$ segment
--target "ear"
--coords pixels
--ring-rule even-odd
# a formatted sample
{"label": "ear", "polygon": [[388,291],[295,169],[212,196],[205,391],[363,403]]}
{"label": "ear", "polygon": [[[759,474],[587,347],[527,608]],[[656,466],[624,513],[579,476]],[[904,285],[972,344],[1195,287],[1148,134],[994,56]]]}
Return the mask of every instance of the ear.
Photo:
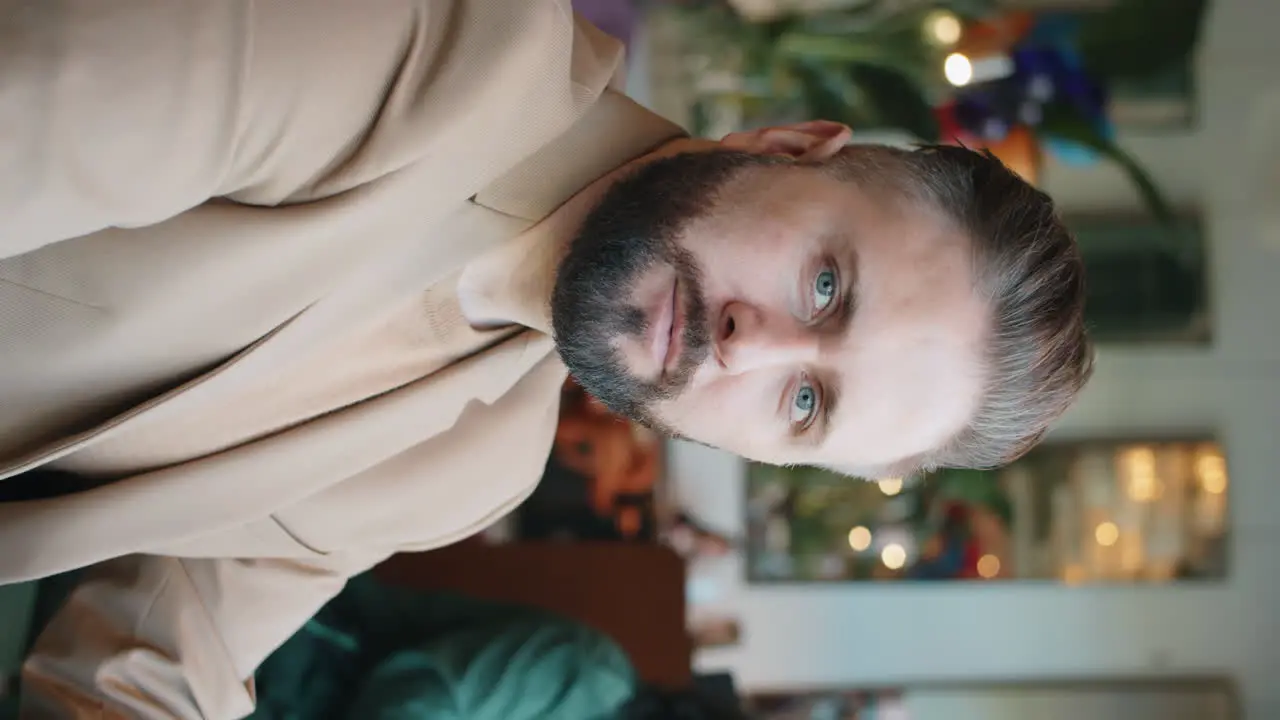
{"label": "ear", "polygon": [[818,120],[734,133],[726,136],[720,143],[724,148],[764,155],[784,155],[798,160],[811,161],[821,161],[830,158],[847,145],[852,135],[852,130],[846,125],[830,121]]}

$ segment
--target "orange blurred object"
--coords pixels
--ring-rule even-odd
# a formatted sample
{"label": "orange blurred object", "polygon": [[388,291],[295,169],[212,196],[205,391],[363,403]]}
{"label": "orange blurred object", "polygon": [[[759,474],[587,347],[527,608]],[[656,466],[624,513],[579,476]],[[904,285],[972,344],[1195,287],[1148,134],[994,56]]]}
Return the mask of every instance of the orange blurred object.
{"label": "orange blurred object", "polygon": [[1021,177],[1033,185],[1038,184],[1042,157],[1039,143],[1030,129],[1024,126],[1019,126],[1012,129],[1002,141],[986,143],[985,147]]}
{"label": "orange blurred object", "polygon": [[636,508],[627,508],[618,502],[619,496],[651,495],[658,478],[660,442],[648,438],[630,422],[609,412],[594,398],[570,381],[565,387],[554,449],[555,457],[563,466],[589,479],[592,509],[601,516],[613,518],[619,529],[627,537],[633,536],[641,530],[643,520]]}
{"label": "orange blurred object", "polygon": [[954,51],[962,54],[973,60],[996,55],[1007,55],[1014,45],[1030,32],[1035,22],[1034,13],[1027,11],[1013,11],[998,17],[967,25]]}

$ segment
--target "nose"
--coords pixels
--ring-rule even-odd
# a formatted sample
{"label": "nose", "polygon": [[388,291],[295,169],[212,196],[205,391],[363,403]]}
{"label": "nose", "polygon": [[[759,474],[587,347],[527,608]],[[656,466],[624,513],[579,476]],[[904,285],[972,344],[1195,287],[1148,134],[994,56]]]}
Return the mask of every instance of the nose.
{"label": "nose", "polygon": [[789,314],[772,314],[748,303],[732,302],[725,305],[719,315],[714,346],[716,356],[720,364],[728,373],[736,375],[770,367],[803,365],[812,362],[817,355],[818,345],[816,334]]}

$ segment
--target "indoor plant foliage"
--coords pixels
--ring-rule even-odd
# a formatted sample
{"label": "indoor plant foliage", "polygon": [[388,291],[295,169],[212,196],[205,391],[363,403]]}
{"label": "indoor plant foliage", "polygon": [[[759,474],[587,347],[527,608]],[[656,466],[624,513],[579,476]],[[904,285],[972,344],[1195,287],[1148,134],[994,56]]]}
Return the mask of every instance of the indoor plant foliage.
{"label": "indoor plant foliage", "polygon": [[[886,129],[906,131],[923,143],[949,142],[981,147],[997,146],[1009,132],[1031,133],[1040,149],[1072,150],[1118,164],[1132,180],[1151,212],[1172,226],[1173,212],[1143,168],[1117,142],[1107,115],[1108,87],[1112,82],[1143,77],[1189,57],[1195,46],[1205,0],[1118,0],[1104,10],[1083,15],[1013,13],[1002,11],[994,0],[862,0],[793,0],[685,0],[674,3],[703,72],[711,69],[735,81],[704,84],[698,91],[693,114],[694,132],[707,132],[716,107],[732,103],[749,125],[812,117],[842,121],[859,130]],[[953,74],[955,64],[967,73]],[[984,75],[981,66],[998,71]]]}

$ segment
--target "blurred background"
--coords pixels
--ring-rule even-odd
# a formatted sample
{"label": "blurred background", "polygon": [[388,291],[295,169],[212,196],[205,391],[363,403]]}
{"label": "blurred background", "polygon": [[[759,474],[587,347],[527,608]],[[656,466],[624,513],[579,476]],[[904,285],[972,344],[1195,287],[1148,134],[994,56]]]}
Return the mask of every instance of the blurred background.
{"label": "blurred background", "polygon": [[[540,488],[523,507],[479,537],[443,551],[396,557],[374,573],[388,584],[553,609],[608,635],[625,650],[641,680],[663,686],[694,685],[765,720],[1272,720],[1280,715],[1280,481],[1280,206],[1272,202],[1280,189],[1280,2],[1262,0],[576,0],[576,9],[630,46],[629,93],[641,103],[710,138],[758,125],[816,116],[848,122],[860,142],[957,143],[988,149],[1055,198],[1080,240],[1090,278],[1088,314],[1100,344],[1096,376],[1083,397],[1040,449],[999,472],[952,472],[862,484],[814,470],[759,467],[704,447],[663,441],[610,415],[572,384],[566,385],[556,446]],[[24,618],[41,603],[31,587],[0,588],[0,618]],[[0,674],[14,669],[26,622],[0,622]]]}
{"label": "blurred background", "polygon": [[689,564],[687,591],[690,622],[733,628],[694,652],[699,672],[725,672],[762,717],[918,720],[976,718],[1278,718],[1280,586],[1280,288],[1280,88],[1279,3],[1242,0],[1048,0],[921,2],[910,0],[677,0],[643,3],[581,0],[582,11],[631,44],[630,94],[707,137],[782,120],[819,116],[846,121],[865,142],[956,142],[989,149],[1056,199],[1080,240],[1089,272],[1089,315],[1100,343],[1097,376],[1080,402],[1041,449],[1006,470],[856,484],[818,471],[754,466],[707,448],[677,443],[668,448],[662,481],[672,502],[719,538]]}

